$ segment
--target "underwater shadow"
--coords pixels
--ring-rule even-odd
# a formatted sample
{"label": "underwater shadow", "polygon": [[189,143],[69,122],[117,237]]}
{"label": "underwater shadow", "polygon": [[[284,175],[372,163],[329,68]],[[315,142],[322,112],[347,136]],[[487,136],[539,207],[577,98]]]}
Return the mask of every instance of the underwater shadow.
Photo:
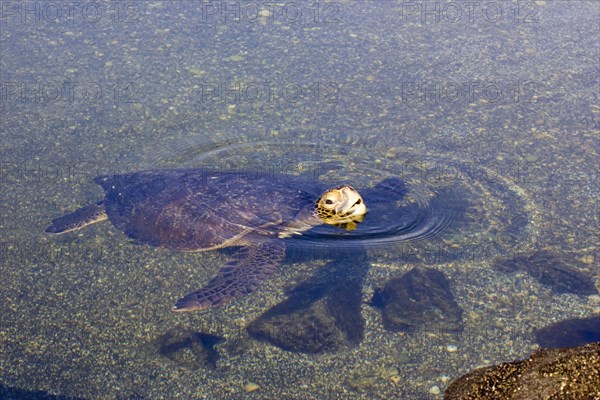
{"label": "underwater shadow", "polygon": [[48,394],[47,392],[39,390],[33,391],[16,388],[0,384],[0,399],[5,400],[85,400],[84,398],[55,395]]}
{"label": "underwater shadow", "polygon": [[[333,352],[358,345],[363,338],[365,323],[361,315],[362,289],[364,279],[369,269],[365,248],[357,247],[350,252],[348,249],[320,249],[319,258],[326,258],[330,260],[325,266],[321,267],[306,281],[288,291],[288,298],[268,310],[248,325],[247,330],[252,338],[264,341],[288,351],[306,353],[314,353]],[[301,257],[296,255],[289,258]]]}

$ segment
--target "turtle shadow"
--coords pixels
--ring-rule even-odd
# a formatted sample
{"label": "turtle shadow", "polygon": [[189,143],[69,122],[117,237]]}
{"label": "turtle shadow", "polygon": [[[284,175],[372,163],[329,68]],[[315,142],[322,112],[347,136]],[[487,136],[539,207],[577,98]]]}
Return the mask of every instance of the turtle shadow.
{"label": "turtle shadow", "polygon": [[[336,352],[342,349],[357,346],[364,337],[365,322],[361,314],[362,290],[365,277],[370,268],[365,247],[359,243],[349,248],[324,247],[298,248],[299,251],[288,251],[286,261],[304,262],[319,259],[329,259],[326,265],[320,268],[307,280],[287,292],[287,299],[266,311],[247,326],[247,330],[250,336],[257,340],[264,341],[288,351],[306,353]],[[403,180],[394,177],[385,179],[372,188],[360,191],[368,207],[382,210],[395,208],[396,202],[401,201],[408,191]]]}
{"label": "turtle shadow", "polygon": [[[331,261],[314,273],[310,278],[287,292],[287,299],[269,309],[248,325],[247,330],[252,338],[267,342],[288,351],[304,353],[316,353],[333,352],[358,345],[364,336],[365,322],[361,315],[362,293],[363,282],[369,268],[365,248],[353,249],[352,254],[347,251],[328,249],[324,253],[321,249],[318,259],[324,256]],[[297,255],[290,258],[300,257]]]}

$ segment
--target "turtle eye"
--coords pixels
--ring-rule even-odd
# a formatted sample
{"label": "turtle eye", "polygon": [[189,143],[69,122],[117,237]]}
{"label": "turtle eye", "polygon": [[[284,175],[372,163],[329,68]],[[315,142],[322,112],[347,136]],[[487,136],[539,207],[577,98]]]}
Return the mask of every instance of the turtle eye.
{"label": "turtle eye", "polygon": [[329,199],[327,199],[326,201],[325,199],[325,204],[329,205],[333,204],[333,200]]}

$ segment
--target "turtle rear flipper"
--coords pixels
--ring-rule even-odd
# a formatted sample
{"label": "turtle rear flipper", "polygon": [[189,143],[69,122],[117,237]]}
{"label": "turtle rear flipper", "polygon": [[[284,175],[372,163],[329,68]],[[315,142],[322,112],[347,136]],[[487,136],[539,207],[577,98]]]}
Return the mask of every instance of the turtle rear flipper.
{"label": "turtle rear flipper", "polygon": [[81,208],[69,214],[53,220],[50,226],[45,231],[46,233],[59,234],[68,232],[80,229],[88,225],[105,220],[107,216],[103,202],[98,202],[96,204]]}
{"label": "turtle rear flipper", "polygon": [[241,296],[255,291],[261,283],[275,273],[285,256],[285,244],[281,241],[273,241],[252,243],[238,250],[226,263],[214,278],[208,282],[207,286],[197,291],[193,292],[178,300],[172,309],[177,312],[204,309],[229,302]]}

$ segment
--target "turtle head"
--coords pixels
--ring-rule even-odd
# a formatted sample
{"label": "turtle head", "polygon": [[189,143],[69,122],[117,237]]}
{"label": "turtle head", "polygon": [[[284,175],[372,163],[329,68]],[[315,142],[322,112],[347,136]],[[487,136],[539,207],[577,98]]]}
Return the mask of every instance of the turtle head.
{"label": "turtle head", "polygon": [[365,216],[367,209],[361,196],[354,188],[348,185],[342,185],[328,190],[322,194],[316,203],[314,211],[315,215],[324,223],[346,229],[347,230],[352,230],[356,229],[358,223],[362,222]]}

